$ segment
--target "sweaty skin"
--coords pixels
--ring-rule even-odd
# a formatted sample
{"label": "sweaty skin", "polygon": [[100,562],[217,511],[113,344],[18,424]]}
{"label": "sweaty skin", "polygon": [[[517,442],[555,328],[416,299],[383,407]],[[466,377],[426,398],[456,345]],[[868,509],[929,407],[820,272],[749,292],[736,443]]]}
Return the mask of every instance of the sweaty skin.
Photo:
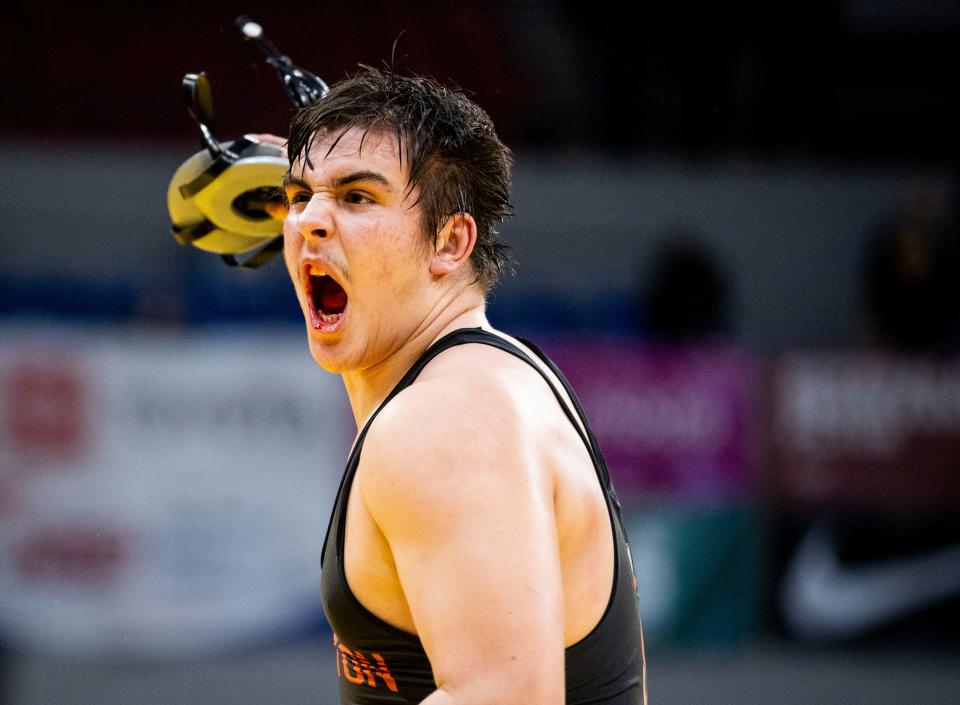
{"label": "sweaty skin", "polygon": [[[352,592],[369,611],[392,625],[418,635],[429,658],[438,687],[424,705],[561,704],[564,700],[564,649],[590,632],[603,615],[612,588],[614,551],[608,510],[587,450],[543,380],[523,362],[489,346],[465,345],[446,351],[430,363],[415,382],[392,400],[371,425],[349,498],[344,553],[345,571]],[[310,152],[311,168],[302,158],[293,163],[285,191],[290,208],[284,223],[285,261],[305,316],[310,352],[320,367],[342,375],[359,429],[412,364],[435,340],[460,327],[490,327],[485,316],[484,291],[475,281],[469,257],[476,240],[476,224],[469,214],[452,215],[431,244],[423,234],[416,190],[410,192],[393,133],[367,134],[352,128],[331,151],[331,141],[319,135]],[[317,327],[308,288],[310,271],[332,275],[348,295],[344,315],[331,327]]]}

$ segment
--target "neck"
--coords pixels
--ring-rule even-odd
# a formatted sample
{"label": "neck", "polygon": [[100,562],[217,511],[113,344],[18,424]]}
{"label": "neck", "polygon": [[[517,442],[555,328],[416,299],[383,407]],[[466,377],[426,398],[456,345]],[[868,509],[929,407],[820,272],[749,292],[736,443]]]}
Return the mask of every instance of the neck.
{"label": "neck", "polygon": [[481,291],[469,295],[461,296],[441,306],[422,322],[406,340],[382,361],[366,369],[349,371],[341,374],[347,392],[357,427],[361,429],[403,376],[434,342],[453,330],[472,327],[490,327],[486,319],[484,298]]}

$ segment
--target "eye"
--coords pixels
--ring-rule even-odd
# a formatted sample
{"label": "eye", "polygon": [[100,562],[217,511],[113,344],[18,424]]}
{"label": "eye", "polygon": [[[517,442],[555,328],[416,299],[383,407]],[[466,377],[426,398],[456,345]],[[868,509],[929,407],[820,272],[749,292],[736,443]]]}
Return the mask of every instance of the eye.
{"label": "eye", "polygon": [[311,194],[305,191],[297,191],[291,194],[286,194],[288,205],[301,204],[308,202],[311,198]]}
{"label": "eye", "polygon": [[347,203],[356,205],[363,204],[370,204],[375,202],[372,197],[365,193],[360,191],[350,191],[345,195],[344,199]]}

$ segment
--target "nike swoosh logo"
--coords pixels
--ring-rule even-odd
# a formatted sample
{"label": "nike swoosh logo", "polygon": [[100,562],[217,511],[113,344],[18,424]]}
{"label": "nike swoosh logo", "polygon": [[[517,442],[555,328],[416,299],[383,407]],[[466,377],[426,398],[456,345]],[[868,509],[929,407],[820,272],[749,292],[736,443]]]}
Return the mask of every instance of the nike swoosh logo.
{"label": "nike swoosh logo", "polygon": [[800,543],[786,571],[780,597],[784,617],[788,625],[797,636],[812,640],[832,640],[852,638],[944,600],[960,591],[960,544],[908,558],[887,559],[868,566],[845,567],[840,564],[834,538],[826,527],[814,526]]}

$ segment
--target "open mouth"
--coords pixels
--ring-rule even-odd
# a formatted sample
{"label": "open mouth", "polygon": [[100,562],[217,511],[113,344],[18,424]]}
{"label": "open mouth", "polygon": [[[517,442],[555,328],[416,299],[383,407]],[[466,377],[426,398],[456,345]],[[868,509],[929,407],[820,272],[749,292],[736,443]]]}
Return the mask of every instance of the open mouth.
{"label": "open mouth", "polygon": [[306,271],[306,293],[311,312],[311,322],[314,329],[322,331],[330,331],[336,328],[345,315],[348,297],[345,291],[339,283],[316,265],[308,265]]}

